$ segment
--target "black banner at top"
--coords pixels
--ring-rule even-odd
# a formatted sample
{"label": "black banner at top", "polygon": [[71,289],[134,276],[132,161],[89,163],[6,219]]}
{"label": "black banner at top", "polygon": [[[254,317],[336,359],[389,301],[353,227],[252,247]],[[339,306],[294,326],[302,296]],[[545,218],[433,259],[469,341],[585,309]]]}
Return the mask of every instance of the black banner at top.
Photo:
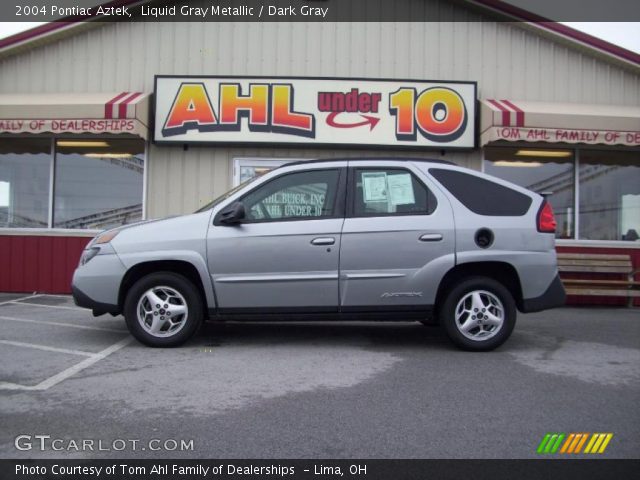
{"label": "black banner at top", "polygon": [[111,0],[15,0],[0,2],[0,22],[113,21],[129,22],[133,21],[172,22],[176,21],[217,22],[245,21],[254,22],[446,22],[471,21],[526,21],[530,22],[559,21],[578,21],[625,22],[640,21],[640,2],[636,0],[515,0]]}

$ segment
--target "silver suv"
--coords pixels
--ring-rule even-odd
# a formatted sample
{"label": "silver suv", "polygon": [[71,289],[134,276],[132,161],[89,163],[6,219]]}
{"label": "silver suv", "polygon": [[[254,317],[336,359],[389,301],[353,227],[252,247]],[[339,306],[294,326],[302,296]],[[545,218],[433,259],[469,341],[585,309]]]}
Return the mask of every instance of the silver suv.
{"label": "silver suv", "polygon": [[502,344],[510,335],[516,322],[516,310],[532,312],[563,305],[565,294],[557,273],[554,232],[556,223],[550,206],[540,195],[499,179],[445,162],[416,159],[335,159],[291,163],[252,180],[218,198],[193,214],[129,225],[101,233],[87,245],[73,278],[72,290],[76,304],[93,310],[94,315],[123,313],[130,331],[141,343],[156,347],[177,346],[191,337],[204,320],[277,320],[288,318],[315,320],[417,320],[426,324],[439,323],[457,346],[470,350],[490,350]]}

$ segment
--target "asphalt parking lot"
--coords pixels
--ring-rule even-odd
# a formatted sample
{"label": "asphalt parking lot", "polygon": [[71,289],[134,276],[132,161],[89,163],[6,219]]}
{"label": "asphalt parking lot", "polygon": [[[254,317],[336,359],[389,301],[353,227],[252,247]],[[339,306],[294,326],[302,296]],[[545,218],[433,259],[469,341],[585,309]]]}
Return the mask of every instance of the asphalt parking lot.
{"label": "asphalt parking lot", "polygon": [[[94,457],[239,458],[535,458],[537,446],[546,432],[613,432],[613,438],[602,458],[637,458],[640,453],[640,316],[638,309],[569,308],[520,316],[513,337],[495,353],[464,353],[453,348],[439,330],[413,323],[209,324],[183,348],[150,350],[128,336],[122,317],[92,317],[89,311],[76,308],[69,296],[0,295],[0,458]],[[15,448],[16,436],[30,435],[21,443],[23,450]],[[80,448],[82,440],[94,440],[93,449]],[[51,441],[56,439],[65,452],[53,450]],[[48,435],[52,438],[35,441],[35,435]],[[182,439],[188,450],[179,450]]]}

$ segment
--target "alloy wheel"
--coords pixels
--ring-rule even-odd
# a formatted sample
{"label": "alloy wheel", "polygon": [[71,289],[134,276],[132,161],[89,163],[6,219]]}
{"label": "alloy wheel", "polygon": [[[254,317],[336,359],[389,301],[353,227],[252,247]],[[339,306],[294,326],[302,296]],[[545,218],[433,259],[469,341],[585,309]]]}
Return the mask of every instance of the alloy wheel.
{"label": "alloy wheel", "polygon": [[476,341],[484,341],[496,335],[503,326],[505,318],[505,312],[503,304],[495,294],[485,290],[474,290],[464,295],[458,303],[455,310],[455,324],[462,335],[469,339]]}
{"label": "alloy wheel", "polygon": [[170,337],[176,334],[184,327],[187,322],[188,316],[188,305],[183,295],[174,288],[166,286],[158,286],[150,289],[141,295],[137,305],[137,319],[141,327],[148,333],[156,337]]}

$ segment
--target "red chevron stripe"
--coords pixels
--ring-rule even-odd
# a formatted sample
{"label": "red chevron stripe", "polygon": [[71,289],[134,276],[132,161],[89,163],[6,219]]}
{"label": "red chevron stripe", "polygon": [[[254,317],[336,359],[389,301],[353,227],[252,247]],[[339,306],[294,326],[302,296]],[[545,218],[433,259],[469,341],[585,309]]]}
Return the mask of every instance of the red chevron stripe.
{"label": "red chevron stripe", "polygon": [[503,99],[501,102],[506,105],[512,109],[516,112],[516,126],[519,127],[524,127],[524,124],[525,112],[511,102]]}
{"label": "red chevron stripe", "polygon": [[118,101],[122,98],[129,94],[129,92],[123,92],[118,95],[110,100],[105,104],[105,109],[104,116],[107,120],[113,118],[113,107],[114,103]]}
{"label": "red chevron stripe", "polygon": [[141,95],[141,92],[135,92],[125,99],[118,105],[119,109],[119,118],[126,118],[126,114],[127,106],[132,100]]}
{"label": "red chevron stripe", "polygon": [[489,102],[496,107],[502,112],[502,125],[505,126],[510,126],[510,113],[508,109],[506,108],[496,100],[490,99],[488,99],[488,103]]}

